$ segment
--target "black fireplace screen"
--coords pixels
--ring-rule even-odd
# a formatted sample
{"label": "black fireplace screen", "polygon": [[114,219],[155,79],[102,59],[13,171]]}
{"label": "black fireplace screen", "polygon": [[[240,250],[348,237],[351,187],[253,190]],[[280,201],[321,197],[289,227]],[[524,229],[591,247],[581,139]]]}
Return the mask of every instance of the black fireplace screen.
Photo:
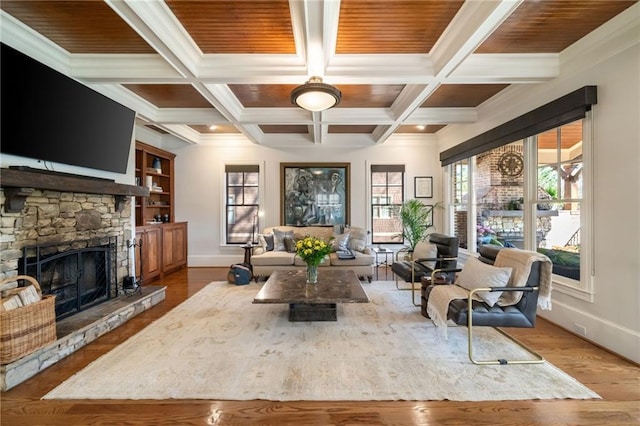
{"label": "black fireplace screen", "polygon": [[55,253],[54,246],[32,246],[24,248],[20,268],[25,274],[35,277],[41,286],[43,294],[51,294],[56,296],[56,320],[67,317],[103,302],[117,295],[116,276],[116,241],[115,236],[106,244],[69,250]]}

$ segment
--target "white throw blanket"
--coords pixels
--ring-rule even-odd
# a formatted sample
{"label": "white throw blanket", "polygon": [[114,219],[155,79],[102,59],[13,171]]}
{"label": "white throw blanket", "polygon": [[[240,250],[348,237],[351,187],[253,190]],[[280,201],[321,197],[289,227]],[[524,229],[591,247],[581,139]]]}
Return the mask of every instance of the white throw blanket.
{"label": "white throw blanket", "polygon": [[[497,267],[511,267],[513,270],[507,287],[524,287],[528,279],[532,263],[538,261],[542,262],[540,274],[538,305],[541,309],[551,310],[551,285],[552,263],[548,257],[536,252],[524,250],[507,248],[499,251],[494,264]],[[430,293],[427,307],[427,311],[434,324],[442,327],[446,326],[448,307],[451,301],[459,299],[467,299],[470,291],[455,285],[436,285]],[[509,306],[517,304],[522,296],[522,292],[504,292],[496,304],[500,306]]]}

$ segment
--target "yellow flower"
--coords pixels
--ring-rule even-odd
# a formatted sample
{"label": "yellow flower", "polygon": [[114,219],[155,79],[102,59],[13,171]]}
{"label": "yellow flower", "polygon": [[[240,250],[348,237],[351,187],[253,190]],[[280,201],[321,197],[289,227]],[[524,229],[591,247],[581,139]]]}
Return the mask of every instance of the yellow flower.
{"label": "yellow flower", "polygon": [[317,265],[321,263],[325,256],[329,254],[332,248],[325,241],[320,238],[308,236],[296,242],[296,254],[301,257],[302,260],[309,264]]}

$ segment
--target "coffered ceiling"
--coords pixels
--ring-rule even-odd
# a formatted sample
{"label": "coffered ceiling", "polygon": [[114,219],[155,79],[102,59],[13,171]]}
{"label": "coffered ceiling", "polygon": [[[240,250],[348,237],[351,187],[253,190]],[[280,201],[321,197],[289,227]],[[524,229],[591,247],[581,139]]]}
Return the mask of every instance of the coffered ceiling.
{"label": "coffered ceiling", "polygon": [[[477,107],[509,86],[544,82],[558,76],[562,51],[635,3],[631,1],[597,0],[263,0],[99,0],[63,1],[1,0],[2,41],[71,76],[137,111],[140,121],[152,131],[172,134],[187,143],[246,140],[268,146],[299,146],[307,144],[360,147],[383,143],[395,134],[424,138],[450,124],[477,121]],[[290,91],[316,74],[341,90],[343,98],[339,106],[321,113],[310,113],[291,105]]]}

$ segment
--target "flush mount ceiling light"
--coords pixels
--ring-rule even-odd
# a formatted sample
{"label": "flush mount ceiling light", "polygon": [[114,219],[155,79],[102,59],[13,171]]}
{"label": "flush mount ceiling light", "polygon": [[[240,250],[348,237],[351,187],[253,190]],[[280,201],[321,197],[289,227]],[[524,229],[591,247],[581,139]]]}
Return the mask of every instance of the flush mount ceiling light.
{"label": "flush mount ceiling light", "polygon": [[306,110],[314,112],[321,111],[334,107],[341,101],[341,93],[339,89],[331,85],[323,83],[321,77],[313,76],[306,83],[293,89],[291,93],[291,102],[296,105]]}

